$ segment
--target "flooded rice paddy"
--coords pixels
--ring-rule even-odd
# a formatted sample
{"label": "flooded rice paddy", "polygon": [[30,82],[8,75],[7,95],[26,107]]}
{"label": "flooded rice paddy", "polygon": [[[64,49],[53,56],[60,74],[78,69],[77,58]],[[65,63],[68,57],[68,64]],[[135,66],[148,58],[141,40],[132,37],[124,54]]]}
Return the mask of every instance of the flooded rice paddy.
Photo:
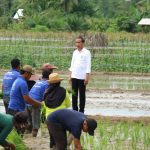
{"label": "flooded rice paddy", "polygon": [[[122,116],[133,117],[146,116],[150,116],[150,77],[148,76],[119,75],[97,74],[96,73],[91,76],[91,78],[90,82],[87,88],[87,99],[85,113],[88,115],[94,115],[113,116]],[[62,75],[66,80],[63,81],[62,84],[64,87],[68,87],[67,75],[63,73],[61,73]],[[0,111],[4,111],[4,109],[1,101],[0,106]],[[2,76],[0,77],[1,81],[2,81]]]}

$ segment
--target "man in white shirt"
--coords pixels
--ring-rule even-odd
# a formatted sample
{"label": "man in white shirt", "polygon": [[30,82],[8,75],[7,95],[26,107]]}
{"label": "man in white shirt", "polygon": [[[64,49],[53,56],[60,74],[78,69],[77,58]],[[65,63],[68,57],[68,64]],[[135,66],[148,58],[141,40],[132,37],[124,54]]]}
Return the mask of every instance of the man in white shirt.
{"label": "man in white shirt", "polygon": [[[69,81],[71,82],[72,88],[72,89],[74,93],[72,96],[72,106],[73,110],[75,110],[84,113],[84,111],[86,99],[85,90],[86,92],[86,85],[87,85],[89,81],[89,77],[91,72],[91,55],[90,51],[85,48],[84,47],[85,40],[84,39],[82,36],[80,36],[76,38],[76,46],[77,48],[73,53],[70,70]],[[80,101],[79,106],[79,110],[78,107],[78,91],[79,93],[79,99]]]}

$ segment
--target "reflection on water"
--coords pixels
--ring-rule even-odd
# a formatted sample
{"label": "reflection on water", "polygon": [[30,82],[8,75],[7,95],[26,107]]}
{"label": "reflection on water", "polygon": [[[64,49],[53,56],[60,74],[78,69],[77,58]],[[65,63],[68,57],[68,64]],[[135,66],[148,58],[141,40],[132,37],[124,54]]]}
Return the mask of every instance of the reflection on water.
{"label": "reflection on water", "polygon": [[95,76],[95,77],[93,76],[90,83],[89,82],[89,87],[94,88],[94,87],[100,89],[114,89],[131,90],[146,90],[150,89],[150,78],[148,77],[134,77],[116,76],[110,75],[112,76],[106,75],[107,76],[103,75],[99,75],[101,76]]}
{"label": "reflection on water", "polygon": [[[122,75],[124,76],[118,75],[107,75],[103,74],[98,75],[96,74],[92,74],[90,81],[88,85],[88,89],[114,89],[131,90],[149,90],[150,88],[150,77],[146,76],[128,76]],[[60,75],[65,79],[62,83],[63,86],[65,87],[69,87],[68,78],[69,77],[65,74]],[[3,74],[0,74],[0,85],[2,82],[2,78]]]}
{"label": "reflection on water", "polygon": [[[131,90],[146,90],[150,89],[150,77],[144,76],[134,76],[136,77],[131,76],[111,75],[94,75],[94,73],[91,77],[90,81],[87,88],[90,89],[114,89]],[[67,77],[68,76],[64,75],[63,76],[65,79],[62,83],[63,86],[67,87],[69,86],[68,82]]]}

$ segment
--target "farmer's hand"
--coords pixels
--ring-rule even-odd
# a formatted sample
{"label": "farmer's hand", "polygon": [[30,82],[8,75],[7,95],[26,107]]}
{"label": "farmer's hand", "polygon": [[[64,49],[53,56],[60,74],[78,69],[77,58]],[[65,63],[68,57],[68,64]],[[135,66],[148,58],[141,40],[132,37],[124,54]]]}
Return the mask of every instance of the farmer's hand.
{"label": "farmer's hand", "polygon": [[87,85],[89,80],[87,79],[84,80],[84,85]]}
{"label": "farmer's hand", "polygon": [[69,84],[71,84],[71,71],[68,78]]}
{"label": "farmer's hand", "polygon": [[86,75],[86,77],[84,81],[84,85],[86,86],[87,85],[89,81],[90,75],[88,72]]}
{"label": "farmer's hand", "polygon": [[16,150],[16,148],[14,144],[10,143],[8,143],[8,145],[4,147],[4,150]]}
{"label": "farmer's hand", "polygon": [[68,78],[69,84],[71,84],[71,78],[70,77]]}

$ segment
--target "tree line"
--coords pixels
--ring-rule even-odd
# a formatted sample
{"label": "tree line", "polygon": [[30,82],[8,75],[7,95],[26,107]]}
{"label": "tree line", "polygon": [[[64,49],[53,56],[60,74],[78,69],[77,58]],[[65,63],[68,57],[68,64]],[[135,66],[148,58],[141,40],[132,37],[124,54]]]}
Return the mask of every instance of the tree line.
{"label": "tree line", "polygon": [[[145,27],[143,28],[137,25],[141,18],[150,18],[150,0],[0,0],[0,29],[9,29],[20,30],[18,29],[41,31],[84,31],[91,30],[89,31],[108,32],[124,31],[129,32],[139,32],[143,31],[148,32],[150,31],[149,27]],[[18,21],[14,21],[12,18],[15,13],[19,8],[24,9],[24,17]]]}

